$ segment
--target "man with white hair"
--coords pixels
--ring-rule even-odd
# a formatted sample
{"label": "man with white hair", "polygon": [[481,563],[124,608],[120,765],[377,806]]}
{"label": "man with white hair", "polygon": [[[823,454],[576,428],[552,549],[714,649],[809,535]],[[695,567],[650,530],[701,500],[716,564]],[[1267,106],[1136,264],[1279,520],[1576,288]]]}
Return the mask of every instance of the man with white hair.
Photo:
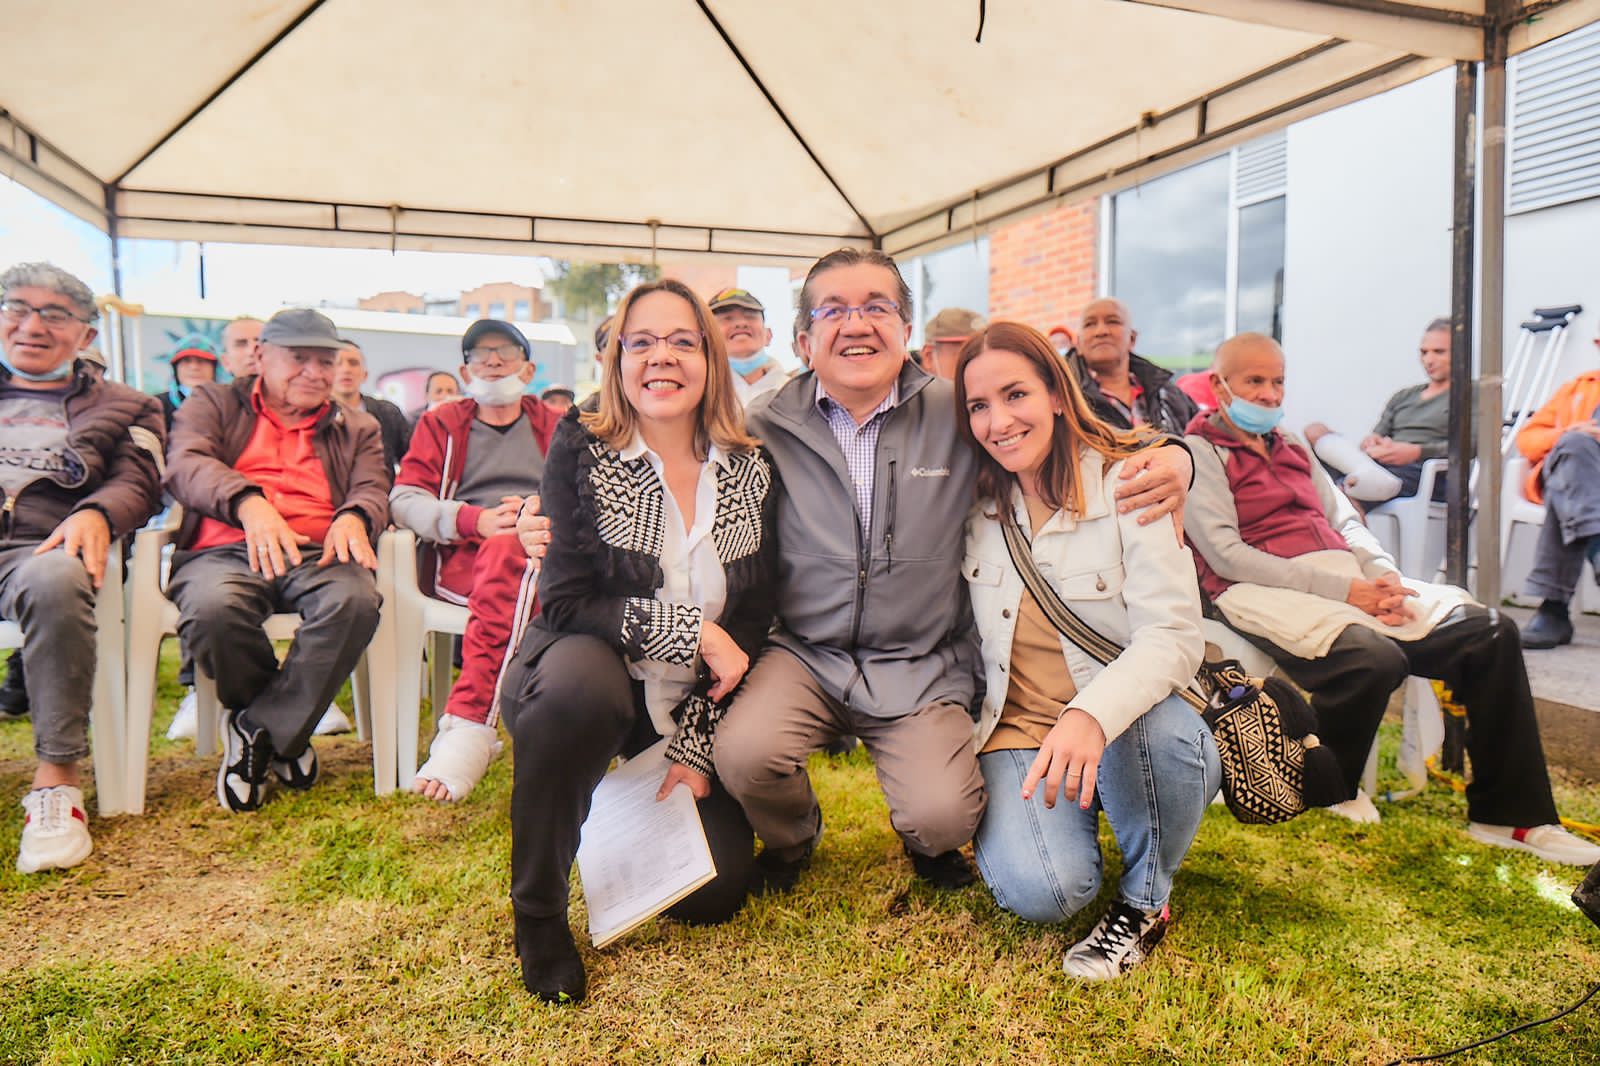
{"label": "man with white hair", "polygon": [[1450,586],[1409,585],[1303,442],[1280,430],[1285,379],[1284,353],[1271,337],[1248,332],[1222,343],[1210,377],[1220,408],[1192,421],[1189,439],[1197,473],[1183,525],[1194,546],[1202,593],[1214,603],[1227,624],[1268,654],[1296,684],[1310,693],[1319,739],[1338,759],[1347,791],[1339,812],[1359,822],[1378,822],[1378,811],[1357,785],[1391,694],[1409,674],[1443,680],[1465,706],[1473,781],[1465,788],[1470,837],[1484,844],[1529,852],[1549,862],[1589,865],[1600,859],[1600,847],[1571,835],[1560,824],[1544,760],[1535,709],[1515,623]]}
{"label": "man with white hair", "polygon": [[91,290],[78,278],[48,262],[15,265],[0,276],[0,548],[0,617],[20,623],[24,638],[22,659],[33,719],[36,762],[31,789],[21,802],[26,813],[16,867],[24,873],[78,865],[92,851],[78,763],[89,754],[87,731],[97,647],[94,609],[112,541],[141,527],[158,508],[164,425],[157,399],[91,374],[78,355],[94,340],[97,313]]}

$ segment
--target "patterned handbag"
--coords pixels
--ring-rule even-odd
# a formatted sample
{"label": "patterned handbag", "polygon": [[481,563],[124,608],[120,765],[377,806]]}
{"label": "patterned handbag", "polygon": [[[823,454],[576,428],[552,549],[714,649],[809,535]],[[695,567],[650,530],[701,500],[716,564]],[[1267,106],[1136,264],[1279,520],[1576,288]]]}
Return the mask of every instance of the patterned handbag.
{"label": "patterned handbag", "polygon": [[[1215,645],[1209,644],[1195,683],[1176,693],[1200,713],[1213,735],[1222,768],[1224,801],[1235,818],[1243,823],[1270,824],[1289,820],[1310,807],[1324,806],[1347,798],[1336,756],[1315,737],[1315,714],[1300,692],[1280,678],[1251,679],[1237,661],[1222,659]],[[1124,649],[1077,617],[1038,570],[1027,541],[1008,508],[1001,507],[1001,522],[1012,563],[1048,620],[1065,637],[1103,665],[1112,662]]]}

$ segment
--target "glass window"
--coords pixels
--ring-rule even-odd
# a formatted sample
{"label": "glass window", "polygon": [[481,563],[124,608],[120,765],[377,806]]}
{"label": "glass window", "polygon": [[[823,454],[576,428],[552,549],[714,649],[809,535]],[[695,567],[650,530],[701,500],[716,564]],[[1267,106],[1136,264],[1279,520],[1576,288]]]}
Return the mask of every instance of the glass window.
{"label": "glass window", "polygon": [[1182,371],[1208,366],[1215,348],[1225,337],[1230,163],[1226,154],[1112,196],[1112,253],[1110,293],[1126,304],[1138,334],[1136,352],[1161,364]]}
{"label": "glass window", "polygon": [[480,316],[478,303],[467,303],[464,308],[464,317],[472,318],[476,319]]}
{"label": "glass window", "polygon": [[505,305],[503,301],[494,301],[489,303],[488,308],[487,317],[494,319],[504,320],[505,316]]}
{"label": "glass window", "polygon": [[1285,250],[1285,198],[1279,197],[1240,208],[1238,223],[1238,251],[1237,332],[1249,331],[1263,333],[1281,341]]}
{"label": "glass window", "polygon": [[968,241],[900,264],[902,272],[912,289],[914,299],[912,348],[921,347],[923,325],[941,310],[948,308],[963,308],[987,317],[989,304],[989,242],[986,236],[975,242]]}
{"label": "glass window", "polygon": [[527,321],[531,320],[531,309],[529,300],[517,300],[514,304],[514,319],[517,321]]}

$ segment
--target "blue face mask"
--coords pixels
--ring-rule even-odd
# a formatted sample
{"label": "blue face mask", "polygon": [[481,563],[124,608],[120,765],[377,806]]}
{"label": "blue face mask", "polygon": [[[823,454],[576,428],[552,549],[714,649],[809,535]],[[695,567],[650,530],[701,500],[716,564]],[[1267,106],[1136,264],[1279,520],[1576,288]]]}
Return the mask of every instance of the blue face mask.
{"label": "blue face mask", "polygon": [[24,371],[14,366],[7,357],[0,355],[0,364],[14,376],[30,382],[45,383],[62,381],[66,379],[73,373],[75,360],[67,360],[52,371],[41,374]]}
{"label": "blue face mask", "polygon": [[730,356],[729,361],[731,367],[734,372],[742,376],[749,375],[764,366],[771,358],[764,350],[744,358],[734,358]]}
{"label": "blue face mask", "polygon": [[1229,402],[1226,409],[1228,417],[1239,428],[1248,433],[1259,435],[1266,434],[1278,426],[1284,417],[1283,409],[1267,407],[1249,402],[1235,396]]}

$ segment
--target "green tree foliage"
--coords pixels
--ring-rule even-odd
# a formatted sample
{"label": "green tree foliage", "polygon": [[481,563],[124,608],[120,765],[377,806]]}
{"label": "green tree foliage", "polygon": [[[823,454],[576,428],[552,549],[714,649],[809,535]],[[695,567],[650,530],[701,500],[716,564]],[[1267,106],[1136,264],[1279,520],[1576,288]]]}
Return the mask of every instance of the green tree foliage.
{"label": "green tree foliage", "polygon": [[614,301],[635,285],[659,277],[659,269],[653,266],[636,264],[605,264],[576,261],[556,261],[547,280],[547,290],[558,298],[567,318],[597,321],[605,316]]}

